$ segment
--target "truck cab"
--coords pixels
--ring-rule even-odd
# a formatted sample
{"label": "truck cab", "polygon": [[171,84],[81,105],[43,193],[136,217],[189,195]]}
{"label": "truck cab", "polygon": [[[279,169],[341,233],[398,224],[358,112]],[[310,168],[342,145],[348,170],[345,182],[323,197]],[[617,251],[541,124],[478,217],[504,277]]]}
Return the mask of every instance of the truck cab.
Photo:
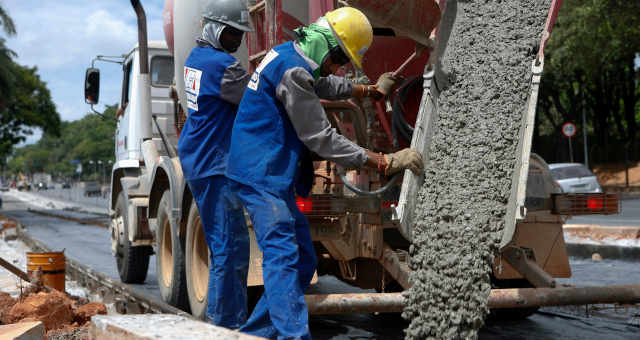
{"label": "truck cab", "polygon": [[[141,86],[134,75],[138,74],[140,70],[138,59],[140,55],[138,46],[135,46],[126,56],[123,61],[123,74],[120,107],[124,109],[124,114],[118,118],[115,146],[116,162],[113,169],[132,167],[137,167],[139,161],[143,160],[141,148],[142,138],[141,140],[139,122],[134,118],[138,116],[137,110],[143,105],[135,95],[138,86]],[[158,131],[158,126],[172,142],[177,143],[177,134],[173,127],[174,121],[174,104],[170,96],[169,88],[172,84],[174,76],[173,58],[169,52],[166,43],[162,41],[149,41],[149,58],[151,82],[151,107],[152,115],[155,115],[157,124],[152,124],[153,136],[160,143],[161,137]],[[158,148],[162,151],[162,145]]]}

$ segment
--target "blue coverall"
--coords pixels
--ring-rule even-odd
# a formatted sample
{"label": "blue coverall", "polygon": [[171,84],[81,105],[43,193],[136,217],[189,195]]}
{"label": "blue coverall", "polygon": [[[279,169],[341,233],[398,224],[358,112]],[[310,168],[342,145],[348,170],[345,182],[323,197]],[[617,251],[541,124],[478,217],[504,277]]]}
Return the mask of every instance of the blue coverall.
{"label": "blue coverall", "polygon": [[[252,76],[239,107],[233,129],[229,161],[226,174],[232,181],[231,187],[249,213],[263,257],[263,275],[265,291],[247,322],[239,331],[269,338],[288,339],[310,339],[307,308],[303,295],[313,276],[317,262],[310,234],[308,219],[298,210],[294,195],[308,196],[313,182],[313,167],[308,146],[315,152],[328,159],[347,158],[351,160],[353,167],[361,167],[367,159],[363,149],[352,143],[331,129],[314,88],[313,72],[319,66],[307,57],[295,43],[289,42],[276,47],[267,54]],[[334,94],[338,97],[349,97],[353,86],[345,80],[338,80],[341,90],[336,90],[336,86],[325,92]]]}
{"label": "blue coverall", "polygon": [[236,115],[237,107],[250,77],[235,58],[226,52],[201,42],[192,51],[185,63],[184,73],[189,115],[181,133],[178,145],[178,149],[183,171],[199,210],[205,236],[211,255],[207,310],[206,315],[214,324],[230,328],[237,328],[246,322],[247,315],[246,288],[249,257],[249,245],[248,232],[242,207],[236,197],[229,189],[229,181],[224,175],[226,168],[229,150],[232,126]]}

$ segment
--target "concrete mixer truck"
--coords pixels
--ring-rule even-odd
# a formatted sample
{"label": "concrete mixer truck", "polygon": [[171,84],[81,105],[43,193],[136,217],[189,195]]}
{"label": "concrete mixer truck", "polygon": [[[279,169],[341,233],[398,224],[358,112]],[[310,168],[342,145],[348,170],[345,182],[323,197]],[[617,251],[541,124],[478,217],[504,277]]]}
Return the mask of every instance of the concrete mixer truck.
{"label": "concrete mixer truck", "polygon": [[[121,109],[116,134],[116,161],[112,169],[110,202],[112,250],[122,282],[137,283],[145,281],[151,255],[155,254],[158,284],[163,300],[203,318],[206,310],[209,257],[197,208],[184,178],[176,150],[177,141],[186,110],[183,73],[184,63],[199,34],[201,13],[206,0],[166,1],[164,11],[165,42],[147,41],[145,12],[140,1],[131,0],[138,17],[139,44],[120,58],[96,57],[95,61],[116,61],[123,66]],[[438,118],[438,78],[444,79],[438,66],[456,16],[456,0],[391,1],[385,0],[312,1],[262,0],[249,2],[250,21],[255,31],[246,36],[246,48],[236,53],[250,73],[271,48],[293,38],[293,28],[313,22],[327,11],[347,4],[361,9],[374,25],[374,41],[364,58],[364,70],[345,67],[341,73],[356,82],[367,82],[390,70],[407,79],[388,100],[377,102],[348,100],[323,102],[329,122],[341,133],[357,143],[377,152],[391,152],[410,145],[424,154],[427,161],[434,121]],[[371,311],[396,312],[402,309],[402,295],[396,294],[410,287],[408,253],[411,242],[416,196],[423,179],[408,172],[390,179],[368,170],[348,171],[327,160],[315,161],[315,180],[311,196],[298,199],[298,209],[308,217],[319,263],[317,275],[332,275],[352,285],[380,292],[360,296],[355,300],[345,296],[307,296],[310,313],[364,312]],[[534,67],[527,112],[523,116],[505,229],[493,274],[497,288],[522,287],[555,287],[555,277],[568,277],[571,273],[562,232],[563,220],[570,214],[617,213],[618,198],[610,194],[559,195],[545,161],[530,152],[535,106],[542,64],[537,62]],[[250,270],[248,280],[249,288],[262,286],[261,254],[252,235]],[[99,70],[93,66],[86,71],[85,97],[87,104],[97,104],[99,96]],[[543,58],[543,48],[555,21],[560,1],[553,1],[544,31],[539,58]],[[173,82],[178,96],[170,96]]]}

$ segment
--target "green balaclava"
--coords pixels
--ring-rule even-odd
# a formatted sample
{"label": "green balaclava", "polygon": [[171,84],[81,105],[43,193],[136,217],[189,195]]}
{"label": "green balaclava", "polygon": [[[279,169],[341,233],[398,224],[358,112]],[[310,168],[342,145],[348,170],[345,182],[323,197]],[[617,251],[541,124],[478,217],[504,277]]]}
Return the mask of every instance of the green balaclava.
{"label": "green balaclava", "polygon": [[330,28],[325,18],[323,16],[315,22],[307,27],[296,28],[295,32],[298,37],[297,42],[307,57],[308,57],[320,66],[313,71],[314,78],[317,79],[320,75],[320,67],[323,63],[329,54],[330,49],[339,45]]}

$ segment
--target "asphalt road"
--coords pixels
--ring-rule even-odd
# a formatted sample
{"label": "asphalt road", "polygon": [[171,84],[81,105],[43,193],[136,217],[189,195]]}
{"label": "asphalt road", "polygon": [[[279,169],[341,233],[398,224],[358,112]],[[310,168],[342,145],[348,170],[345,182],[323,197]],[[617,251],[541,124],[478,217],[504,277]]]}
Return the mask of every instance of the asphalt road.
{"label": "asphalt road", "polygon": [[[54,251],[64,250],[66,256],[86,265],[115,279],[119,279],[116,263],[111,253],[109,230],[101,227],[76,223],[56,218],[43,216],[27,211],[28,206],[22,202],[14,200],[4,195],[3,199],[4,203],[2,213],[18,220],[25,227],[29,235],[47,245]],[[142,285],[130,285],[142,292],[160,298],[158,289],[154,257],[151,257],[146,283]],[[55,213],[65,213],[78,217],[95,218],[95,215],[70,212],[51,211]]]}
{"label": "asphalt road", "polygon": [[[593,340],[612,339],[640,339],[640,310],[606,312],[600,316],[587,315],[586,309],[544,309],[525,320],[492,322],[479,332],[479,339],[568,339]],[[55,250],[65,249],[66,255],[114,278],[118,278],[115,262],[111,256],[108,230],[100,227],[80,224],[34,214],[27,211],[27,206],[4,195],[4,208],[1,212],[19,220],[25,225],[31,236],[47,244]],[[356,339],[404,339],[403,330],[407,324],[398,314],[359,314],[355,315],[310,316],[310,324],[313,338],[317,340]],[[635,263],[616,260],[607,260],[599,262],[575,258],[571,258],[573,278],[561,282],[580,285],[630,284],[640,283],[640,267]],[[320,277],[319,283],[311,288],[313,293],[357,292],[362,290],[343,284],[333,277]],[[155,258],[151,257],[150,268],[145,285],[133,285],[136,289],[159,298],[155,270]],[[634,205],[640,209],[640,199]]]}

